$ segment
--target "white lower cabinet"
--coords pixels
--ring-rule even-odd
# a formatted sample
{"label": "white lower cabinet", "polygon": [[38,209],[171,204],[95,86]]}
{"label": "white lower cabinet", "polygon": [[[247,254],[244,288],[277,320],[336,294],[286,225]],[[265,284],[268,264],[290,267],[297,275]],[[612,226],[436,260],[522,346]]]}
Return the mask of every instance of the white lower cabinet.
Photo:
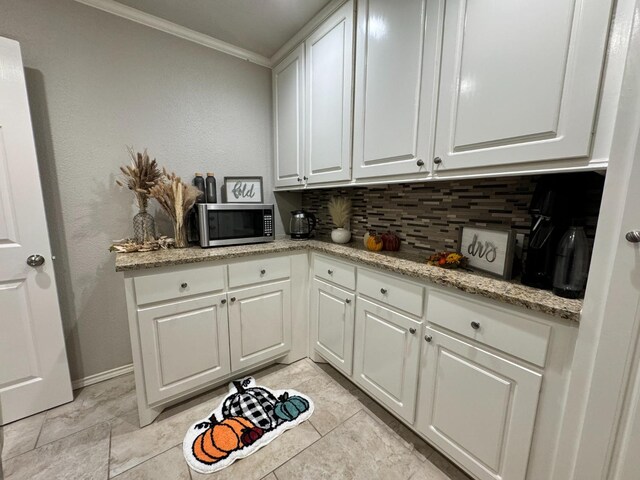
{"label": "white lower cabinet", "polygon": [[311,304],[311,330],[314,340],[313,349],[336,368],[348,376],[352,374],[353,353],[355,294],[314,278],[310,300]]}
{"label": "white lower cabinet", "polygon": [[138,313],[138,319],[146,392],[149,403],[155,403],[191,390],[201,385],[214,382],[230,373],[229,340],[229,332],[227,318],[226,294],[217,294],[189,300],[180,300],[155,307],[140,309]]}
{"label": "white lower cabinet", "polygon": [[354,358],[354,381],[374,397],[406,421],[412,424],[414,419],[420,352],[420,334],[422,323],[402,314],[367,300],[358,295],[356,310]]}
{"label": "white lower cabinet", "polygon": [[512,361],[450,336],[428,326],[425,330],[425,348],[416,426],[433,444],[480,479],[498,479],[518,480],[525,479],[526,475],[542,379],[542,374]]}
{"label": "white lower cabinet", "polygon": [[291,309],[290,280],[229,292],[229,319],[231,367],[234,372],[258,364],[287,353],[291,347]]}

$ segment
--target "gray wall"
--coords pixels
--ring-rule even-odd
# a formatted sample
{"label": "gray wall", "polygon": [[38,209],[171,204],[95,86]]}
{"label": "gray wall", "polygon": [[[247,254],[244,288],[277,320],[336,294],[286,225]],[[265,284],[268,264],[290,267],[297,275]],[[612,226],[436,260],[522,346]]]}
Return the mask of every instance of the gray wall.
{"label": "gray wall", "polygon": [[137,24],[69,0],[0,0],[0,35],[20,41],[22,47],[50,234],[54,254],[60,301],[72,378],[76,379],[131,363],[131,354],[122,277],[114,272],[114,256],[106,251],[112,239],[130,236],[134,197],[114,185],[118,166],[128,161],[125,145],[148,149],[161,164],[190,180],[194,171],[214,171],[217,177],[237,175],[263,175],[267,201],[273,201],[271,165],[271,75],[270,70]]}

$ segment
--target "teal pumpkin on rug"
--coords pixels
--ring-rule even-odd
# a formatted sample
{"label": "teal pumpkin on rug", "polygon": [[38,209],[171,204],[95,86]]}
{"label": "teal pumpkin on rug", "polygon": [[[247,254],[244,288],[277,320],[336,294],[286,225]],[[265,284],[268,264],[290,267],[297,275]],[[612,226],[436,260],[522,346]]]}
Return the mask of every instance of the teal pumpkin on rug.
{"label": "teal pumpkin on rug", "polygon": [[214,411],[206,418],[194,423],[187,432],[183,444],[183,454],[190,467],[200,473],[212,473],[225,468],[237,460],[248,456],[271,442],[284,432],[300,424],[310,417],[314,409],[313,401],[305,395],[292,389],[282,390],[273,390],[266,387],[256,385],[252,376],[241,380],[231,382],[228,394]]}

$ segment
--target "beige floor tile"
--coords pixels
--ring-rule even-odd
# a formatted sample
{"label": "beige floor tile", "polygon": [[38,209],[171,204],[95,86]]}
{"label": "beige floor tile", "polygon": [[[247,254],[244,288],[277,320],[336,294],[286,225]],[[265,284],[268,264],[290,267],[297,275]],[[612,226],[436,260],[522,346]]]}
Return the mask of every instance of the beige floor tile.
{"label": "beige floor tile", "polygon": [[78,392],[73,402],[48,411],[38,441],[38,446],[44,445],[103,422],[107,422],[136,410],[136,402],[135,387],[132,374],[128,374],[87,387]]}
{"label": "beige floor tile", "polygon": [[368,413],[361,411],[318,441],[299,455],[274,471],[278,480],[299,479],[311,480],[318,479],[345,479],[354,480],[363,479],[406,480],[428,467],[424,462],[417,458],[405,444],[397,441],[398,437],[387,427],[372,419]]}
{"label": "beige floor tile", "polygon": [[[210,475],[200,474],[192,470],[191,472],[193,480],[230,480],[234,479],[251,480],[259,480],[318,440],[320,436],[308,421],[303,423],[284,433],[269,444],[251,455],[234,463],[225,469]],[[298,477],[301,479],[306,477]]]}
{"label": "beige floor tile", "polygon": [[278,364],[257,372],[253,375],[257,384],[269,387],[275,389],[297,388],[300,384],[305,382],[316,376],[323,376],[323,372],[316,368],[312,361],[304,359],[289,365],[282,365]]}
{"label": "beige floor tile", "polygon": [[353,415],[363,408],[358,399],[336,382],[326,375],[318,375],[296,386],[299,391],[309,396],[314,401],[315,409],[309,420],[321,435],[325,435]]}
{"label": "beige floor tile", "polygon": [[171,449],[135,467],[124,472],[116,477],[116,480],[158,480],[160,477],[163,480],[190,480],[190,476],[189,469],[182,453],[182,449],[178,446]]}
{"label": "beige floor tile", "polygon": [[46,445],[8,460],[4,464],[4,472],[6,480],[19,480],[23,479],[34,480],[68,479],[81,480],[106,479],[108,472],[109,442],[110,424],[103,423]]}
{"label": "beige floor tile", "polygon": [[216,408],[222,399],[221,395],[210,399],[208,395],[204,397],[197,397],[199,402],[189,401],[190,408],[183,409],[179,406],[172,410],[173,414],[164,412],[154,423],[143,428],[139,428],[137,412],[133,412],[125,416],[115,419],[112,423],[111,458],[110,465],[110,476],[115,476],[141,463],[182,443],[187,429],[196,421],[206,417]]}
{"label": "beige floor tile", "polygon": [[12,423],[0,428],[0,433],[3,437],[2,455],[1,456],[2,460],[6,460],[10,458],[34,449],[46,415],[45,413],[40,413]]}

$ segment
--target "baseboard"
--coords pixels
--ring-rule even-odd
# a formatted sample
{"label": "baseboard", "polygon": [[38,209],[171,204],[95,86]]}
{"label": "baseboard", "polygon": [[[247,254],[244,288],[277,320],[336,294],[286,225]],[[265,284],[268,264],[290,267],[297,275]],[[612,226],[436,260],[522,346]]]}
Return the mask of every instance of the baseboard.
{"label": "baseboard", "polygon": [[129,364],[123,366],[85,377],[72,381],[72,387],[75,391],[75,389],[82,388],[91,385],[113,378],[133,372],[133,364]]}

